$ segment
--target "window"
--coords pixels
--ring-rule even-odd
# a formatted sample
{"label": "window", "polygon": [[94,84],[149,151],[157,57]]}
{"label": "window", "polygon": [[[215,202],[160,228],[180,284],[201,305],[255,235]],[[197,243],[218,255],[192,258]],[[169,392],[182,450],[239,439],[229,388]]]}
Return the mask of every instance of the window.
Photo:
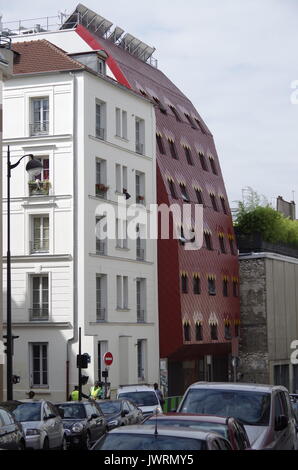
{"label": "window", "polygon": [[30,345],[31,367],[30,375],[31,377],[31,383],[33,387],[44,387],[48,386],[48,343],[33,343]]}
{"label": "window", "polygon": [[210,197],[213,209],[215,210],[213,211],[218,211],[217,201],[216,200],[216,196],[214,194],[210,193]]}
{"label": "window", "polygon": [[228,279],[226,278],[224,279],[223,280],[223,295],[224,297],[228,297]]}
{"label": "window", "polygon": [[198,203],[202,205],[204,204],[203,196],[202,191],[201,189],[195,189],[195,191]]}
{"label": "window", "polygon": [[136,259],[139,261],[144,261],[145,259],[145,239],[142,239],[139,235],[136,240]]}
{"label": "window", "polygon": [[204,171],[208,171],[208,169],[205,157],[203,153],[199,152],[199,157],[202,168]]}
{"label": "window", "polygon": [[145,97],[148,97],[147,93],[144,91],[146,90],[140,89],[140,93]]}
{"label": "window", "polygon": [[47,321],[49,318],[49,282],[48,275],[44,275],[42,276],[32,276],[31,280],[32,292],[32,307],[30,310],[30,321]]}
{"label": "window", "polygon": [[194,129],[198,129],[197,128],[192,118],[188,113],[184,113],[184,114],[192,128]]}
{"label": "window", "polygon": [[207,133],[204,128],[202,123],[196,116],[194,119],[197,125],[203,134],[207,134]]}
{"label": "window", "polygon": [[181,285],[182,293],[188,293],[188,278],[187,274],[182,274],[181,277]]}
{"label": "window", "polygon": [[156,138],[157,144],[160,154],[164,155],[165,153],[165,149],[163,143],[162,136],[160,134],[156,134]]}
{"label": "window", "polygon": [[220,196],[221,206],[222,204],[222,209],[225,214],[227,214],[227,210],[225,201],[224,197]]}
{"label": "window", "polygon": [[177,193],[176,195],[175,185],[173,180],[168,180],[170,192],[173,199],[177,199]]}
{"label": "window", "polygon": [[143,323],[145,322],[146,310],[146,279],[139,278],[136,282],[136,294],[137,314],[137,322],[139,323]]}
{"label": "window", "polygon": [[169,105],[170,108],[173,113],[173,114],[178,122],[181,122],[181,118],[177,110],[173,105]]}
{"label": "window", "polygon": [[137,118],[136,117],[135,124],[136,146],[136,153],[144,155],[145,154],[145,150],[144,146],[145,142],[145,123],[143,119]]}
{"label": "window", "polygon": [[106,239],[101,239],[100,236],[99,237],[101,230],[107,231],[106,230],[106,223],[104,226],[102,220],[106,217],[96,217],[96,236],[97,234],[96,239],[96,254],[101,255],[106,255],[106,250],[107,246]]}
{"label": "window", "polygon": [[219,234],[219,241],[221,253],[225,254],[226,253],[226,249],[225,242],[223,234]]}
{"label": "window", "polygon": [[225,325],[225,339],[230,340],[232,337],[231,330],[231,326],[230,322],[227,322]]}
{"label": "window", "polygon": [[125,249],[129,248],[128,247],[127,227],[127,221],[125,220],[120,219],[116,218],[116,227],[115,225],[116,233],[116,248]]}
{"label": "window", "polygon": [[153,96],[154,103],[155,102],[158,106],[159,110],[164,114],[167,114],[167,109],[165,107],[160,101],[157,97]]}
{"label": "window", "polygon": [[188,322],[184,324],[184,340],[187,341],[191,341],[190,329],[190,325]]}
{"label": "window", "polygon": [[29,184],[29,194],[32,195],[48,195],[49,193],[50,185],[51,187],[49,180],[49,158],[48,156],[46,157],[37,157],[35,158],[41,162],[43,167],[41,173],[33,177],[33,179],[29,181],[28,186]]}
{"label": "window", "polygon": [[218,174],[215,163],[214,158],[210,157],[209,157],[210,165],[213,173],[216,175]]}
{"label": "window", "polygon": [[138,339],[137,342],[137,368],[138,380],[141,381],[145,381],[146,377],[146,365],[145,367],[146,361],[146,345],[147,341],[143,339]]}
{"label": "window", "polygon": [[175,143],[172,139],[168,139],[170,150],[171,155],[173,159],[177,159],[178,161],[178,156],[176,148]]}
{"label": "window", "polygon": [[116,136],[125,139],[127,139],[127,112],[118,108],[116,108]]}
{"label": "window", "polygon": [[216,289],[215,278],[213,277],[209,277],[208,280],[208,291],[209,295],[216,295]]}
{"label": "window", "polygon": [[128,309],[128,277],[126,276],[118,276],[116,277],[117,281],[117,309]]}
{"label": "window", "polygon": [[232,255],[235,255],[235,251],[234,242],[233,238],[230,237],[229,239],[230,249]]}
{"label": "window", "polygon": [[43,216],[34,216],[32,219],[32,234],[31,249],[31,253],[38,253],[45,252],[43,253],[49,252],[49,215]]}
{"label": "window", "polygon": [[106,74],[106,72],[105,61],[99,58],[97,60],[97,73],[104,75]]}
{"label": "window", "polygon": [[96,125],[95,134],[96,138],[102,139],[103,140],[107,137],[105,136],[106,132],[106,104],[97,100],[96,103]]}
{"label": "window", "polygon": [[135,179],[135,184],[136,198],[136,202],[140,204],[145,204],[145,174],[141,172],[137,171],[136,170]]}
{"label": "window", "polygon": [[206,248],[211,251],[213,250],[212,243],[211,233],[207,232],[204,232],[204,237]]}
{"label": "window", "polygon": [[211,340],[218,340],[218,329],[217,324],[213,324],[211,325],[210,326],[210,330]]}
{"label": "window", "polygon": [[125,190],[126,192],[127,190],[127,183],[128,185],[127,178],[127,168],[128,167],[117,164],[115,166],[116,186],[116,192],[123,194]]}
{"label": "window", "polygon": [[32,119],[30,127],[30,135],[34,136],[39,135],[49,135],[49,100],[48,96],[43,98],[36,98],[32,99]]}
{"label": "window", "polygon": [[203,339],[203,328],[201,323],[196,323],[196,341],[202,341]]}
{"label": "window", "polygon": [[106,184],[106,161],[98,158],[96,158],[96,162],[95,175],[96,179],[95,186],[95,192],[96,196],[103,198],[106,198],[107,192],[109,188]]}
{"label": "window", "polygon": [[238,280],[233,280],[233,295],[234,297],[238,297],[239,295],[239,293]]}
{"label": "window", "polygon": [[198,275],[194,275],[193,280],[193,293],[197,295],[201,294],[201,292],[200,277]]}
{"label": "window", "polygon": [[186,185],[183,183],[181,183],[179,184],[183,200],[186,202],[190,202],[190,200],[187,190]]}
{"label": "window", "polygon": [[184,149],[186,157],[188,164],[193,166],[194,165],[192,157],[191,150],[189,147],[185,146],[184,145]]}
{"label": "window", "polygon": [[107,276],[102,274],[98,274],[100,275],[96,275],[96,320],[97,322],[101,322],[106,321],[106,313],[107,291]]}

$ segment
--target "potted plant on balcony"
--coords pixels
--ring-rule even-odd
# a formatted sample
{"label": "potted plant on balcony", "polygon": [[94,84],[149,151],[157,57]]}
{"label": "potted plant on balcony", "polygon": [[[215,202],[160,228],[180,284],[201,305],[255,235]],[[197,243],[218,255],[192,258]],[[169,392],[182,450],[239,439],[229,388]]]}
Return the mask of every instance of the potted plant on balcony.
{"label": "potted plant on balcony", "polygon": [[145,198],[143,197],[145,196],[139,195],[137,196],[137,200],[142,202],[142,200],[143,202]]}
{"label": "potted plant on balcony", "polygon": [[46,180],[42,181],[38,179],[30,181],[29,180],[28,186],[29,184],[29,189],[30,195],[40,194],[47,195],[49,194],[49,190],[51,186],[51,184],[49,180]]}
{"label": "potted plant on balcony", "polygon": [[96,193],[98,194],[102,193],[106,193],[108,191],[109,187],[104,184],[97,184],[95,185],[96,187]]}

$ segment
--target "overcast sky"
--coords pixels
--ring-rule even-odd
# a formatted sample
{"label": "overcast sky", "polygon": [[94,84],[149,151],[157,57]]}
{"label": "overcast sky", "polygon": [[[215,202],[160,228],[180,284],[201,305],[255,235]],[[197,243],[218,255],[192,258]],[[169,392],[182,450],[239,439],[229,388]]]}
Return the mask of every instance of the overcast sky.
{"label": "overcast sky", "polygon": [[[293,198],[293,191],[298,202],[297,160],[298,150],[298,105],[291,104],[291,83],[298,79],[298,0],[151,0],[145,3],[135,0],[111,0],[107,1],[83,0],[83,4],[150,45],[156,47],[155,57],[159,60],[159,67],[191,100],[213,133],[223,172],[231,206],[235,206],[234,201],[242,198],[242,188],[250,186],[271,200],[279,195],[289,200]],[[71,13],[78,3],[70,0],[33,1],[13,0],[0,6],[3,22],[15,20],[57,15],[59,11]]]}

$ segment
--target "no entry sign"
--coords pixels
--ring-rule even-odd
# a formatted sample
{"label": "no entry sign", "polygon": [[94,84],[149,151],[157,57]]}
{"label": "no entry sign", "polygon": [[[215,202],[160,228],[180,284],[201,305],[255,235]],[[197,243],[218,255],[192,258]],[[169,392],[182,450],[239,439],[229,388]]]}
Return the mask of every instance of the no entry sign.
{"label": "no entry sign", "polygon": [[110,366],[113,362],[113,357],[112,353],[108,352],[104,354],[103,359],[106,366]]}

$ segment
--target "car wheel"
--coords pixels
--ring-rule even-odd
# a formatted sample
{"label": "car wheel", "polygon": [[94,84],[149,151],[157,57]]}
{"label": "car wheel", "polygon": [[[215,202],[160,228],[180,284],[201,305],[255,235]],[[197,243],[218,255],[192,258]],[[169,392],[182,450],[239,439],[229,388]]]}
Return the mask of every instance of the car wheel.
{"label": "car wheel", "polygon": [[49,450],[49,441],[47,437],[44,439],[43,448],[43,450]]}
{"label": "car wheel", "polygon": [[26,449],[25,442],[22,440],[20,440],[18,448],[20,450],[24,450]]}
{"label": "car wheel", "polygon": [[90,433],[88,432],[87,431],[86,438],[85,446],[87,450],[90,450],[92,446],[91,441]]}
{"label": "car wheel", "polygon": [[63,438],[61,446],[61,450],[67,450],[67,442],[65,436],[63,436]]}

